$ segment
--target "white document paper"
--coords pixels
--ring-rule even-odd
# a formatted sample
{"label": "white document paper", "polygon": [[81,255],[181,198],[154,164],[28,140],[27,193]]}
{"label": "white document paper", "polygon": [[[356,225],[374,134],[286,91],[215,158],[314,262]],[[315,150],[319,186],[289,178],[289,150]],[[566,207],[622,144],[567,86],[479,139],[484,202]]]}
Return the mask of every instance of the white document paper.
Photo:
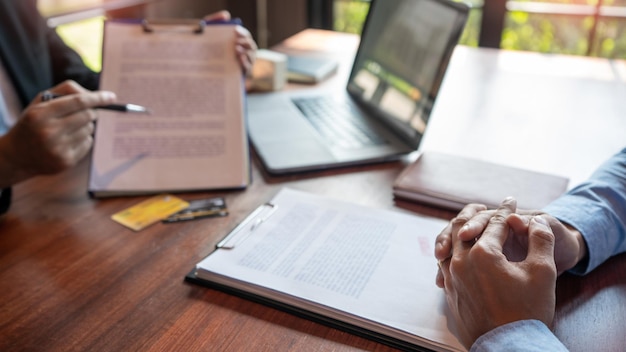
{"label": "white document paper", "polygon": [[249,181],[249,159],[244,117],[244,89],[241,69],[235,53],[236,24],[209,24],[201,33],[196,33],[191,25],[177,25],[155,26],[153,32],[145,31],[141,23],[113,22],[105,23],[103,62],[100,89],[116,92],[119,103],[131,103],[148,107],[150,115],[115,112],[100,110],[96,132],[89,186],[89,190],[96,194],[182,191],[245,187]]}
{"label": "white document paper", "polygon": [[200,279],[211,281],[313,312],[415,345],[437,350],[465,350],[449,329],[447,315],[447,306],[443,290],[434,285],[437,267],[433,248],[436,236],[446,225],[446,221],[386,210],[369,208],[284,188],[271,202],[273,207],[261,208],[222,242],[228,248],[217,249],[197,265],[196,276]]}

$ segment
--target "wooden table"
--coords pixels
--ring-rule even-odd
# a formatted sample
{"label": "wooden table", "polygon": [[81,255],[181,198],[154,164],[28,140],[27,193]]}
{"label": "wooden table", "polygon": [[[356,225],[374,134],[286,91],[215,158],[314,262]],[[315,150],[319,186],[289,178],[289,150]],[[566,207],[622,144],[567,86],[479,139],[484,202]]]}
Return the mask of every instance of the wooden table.
{"label": "wooden table", "polygon": [[[227,217],[172,224],[156,224],[136,234],[109,219],[111,215],[146,198],[136,197],[95,200],[88,198],[86,192],[88,161],[60,175],[36,178],[15,186],[13,207],[0,221],[0,351],[42,350],[47,351],[287,351],[392,351],[389,347],[214,290],[185,283],[183,278],[197,262],[209,253],[220,238],[257,206],[270,198],[282,187],[290,187],[377,207],[408,211],[395,205],[391,193],[391,184],[407,161],[277,178],[265,176],[254,159],[253,184],[245,191],[181,194],[186,200],[224,195],[230,212]],[[461,73],[480,78],[473,94],[482,96],[496,80],[500,88],[507,83],[497,79],[505,64],[519,63],[522,68],[529,59],[539,74],[523,73],[538,86],[549,80],[550,72],[541,72],[542,67],[560,62],[578,62],[591,68],[618,65],[605,60],[494,51],[459,47],[455,54],[424,148],[464,154],[477,153],[487,159],[541,169],[546,159],[551,163],[562,150],[535,152],[554,145],[536,137],[528,148],[533,155],[526,158],[526,145],[520,148],[520,140],[529,139],[524,135],[510,135],[503,143],[496,128],[506,125],[489,104],[473,110],[457,103],[460,110],[442,104],[454,98],[454,92],[466,89]],[[586,277],[561,276],[558,285],[557,335],[574,351],[618,351],[626,346],[624,331],[626,312],[626,256],[622,255],[611,260]],[[358,37],[307,30],[303,36],[322,35],[327,39],[316,44],[333,55],[352,56]],[[601,161],[582,159],[576,170],[569,163],[570,154],[559,154],[565,160],[548,171],[558,170],[576,177],[587,173]],[[599,113],[592,120],[594,124],[606,121],[603,129],[608,135],[624,133],[624,126]],[[586,146],[592,155],[605,156],[613,143],[606,138]],[[410,211],[450,219],[453,213],[415,204]],[[557,91],[553,100],[540,100],[535,112],[558,108],[549,106],[563,99]],[[565,144],[575,137],[544,130]],[[488,111],[492,115],[477,128],[473,122],[488,117],[473,114]],[[581,78],[581,89],[588,90],[590,81]],[[343,68],[334,79],[343,79],[347,71]],[[465,142],[471,137],[474,144],[456,149]],[[481,63],[485,57],[501,64]],[[591,99],[603,100],[590,89]],[[605,104],[616,104],[609,95]],[[622,81],[614,87],[624,90]],[[578,84],[575,76],[567,82]],[[508,87],[514,92],[521,87]]]}

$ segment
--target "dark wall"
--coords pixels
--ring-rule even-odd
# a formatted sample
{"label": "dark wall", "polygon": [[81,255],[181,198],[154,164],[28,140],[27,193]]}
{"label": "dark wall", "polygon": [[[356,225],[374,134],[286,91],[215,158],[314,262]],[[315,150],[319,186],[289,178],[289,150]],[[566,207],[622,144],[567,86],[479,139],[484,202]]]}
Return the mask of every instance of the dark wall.
{"label": "dark wall", "polygon": [[[234,17],[239,17],[261,47],[271,46],[300,31],[307,27],[307,0],[183,0],[161,0],[149,5],[146,10],[146,18],[200,18],[205,15],[223,9],[229,10]],[[263,8],[257,8],[257,4],[266,4],[267,10],[263,12]]]}

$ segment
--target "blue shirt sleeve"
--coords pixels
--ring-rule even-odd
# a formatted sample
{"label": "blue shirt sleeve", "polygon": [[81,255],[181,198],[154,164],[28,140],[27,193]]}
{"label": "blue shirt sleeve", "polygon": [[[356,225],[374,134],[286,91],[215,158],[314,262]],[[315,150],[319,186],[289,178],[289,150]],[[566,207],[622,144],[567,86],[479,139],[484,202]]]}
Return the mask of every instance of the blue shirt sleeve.
{"label": "blue shirt sleeve", "polygon": [[588,248],[588,261],[572,269],[573,274],[587,274],[612,256],[626,251],[626,149],[623,150],[604,163],[588,180],[572,189],[543,209],[547,213],[577,229],[584,237]]}
{"label": "blue shirt sleeve", "polygon": [[[572,189],[547,206],[544,211],[578,230],[586,242],[588,250],[588,260],[570,271],[579,274],[587,274],[612,256],[626,251],[626,148],[598,168],[588,180]],[[556,338],[546,325],[536,320],[523,320],[503,325],[479,337],[471,348],[472,352],[503,351],[567,351],[566,347]]]}
{"label": "blue shirt sleeve", "polygon": [[528,352],[539,351],[543,352],[548,351],[555,352],[568,351],[566,347],[561,343],[546,325],[537,320],[522,320],[503,325],[486,333],[477,339],[471,348],[469,352],[492,352],[523,351]]}

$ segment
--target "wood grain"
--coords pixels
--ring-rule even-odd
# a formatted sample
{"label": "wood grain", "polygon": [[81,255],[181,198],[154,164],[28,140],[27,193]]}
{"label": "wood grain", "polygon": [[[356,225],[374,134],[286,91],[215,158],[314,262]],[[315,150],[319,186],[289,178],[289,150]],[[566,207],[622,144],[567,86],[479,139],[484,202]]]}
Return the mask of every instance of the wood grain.
{"label": "wood grain", "polygon": [[[96,200],[88,197],[86,191],[88,160],[62,174],[32,179],[14,187],[14,203],[9,212],[0,219],[0,351],[345,351],[393,351],[390,347],[214,290],[185,283],[183,278],[199,260],[208,254],[220,239],[258,205],[268,200],[283,186],[372,206],[451,219],[453,213],[417,204],[393,202],[391,183],[411,158],[403,161],[276,178],[262,173],[257,160],[253,160],[253,183],[246,191],[189,193],[179,195],[188,200],[224,195],[230,212],[227,217],[168,224],[159,223],[139,232],[134,232],[110,220],[112,214],[137,203],[147,197],[133,197]],[[626,312],[626,256],[622,255],[610,260],[585,278],[565,275],[558,280],[558,305],[555,332],[572,351],[621,351],[626,345],[624,331]],[[485,155],[514,162],[525,153],[506,148],[489,152]],[[485,143],[472,146],[474,151],[490,147],[490,130],[482,132]],[[456,120],[446,125],[463,126],[470,117],[455,115]],[[446,141],[438,141],[430,147],[447,146]],[[584,164],[579,167],[585,172],[595,165]],[[605,152],[602,143],[597,143],[600,154]],[[353,49],[359,39],[352,36]],[[351,38],[338,34],[343,41]],[[591,154],[597,147],[590,144]]]}

